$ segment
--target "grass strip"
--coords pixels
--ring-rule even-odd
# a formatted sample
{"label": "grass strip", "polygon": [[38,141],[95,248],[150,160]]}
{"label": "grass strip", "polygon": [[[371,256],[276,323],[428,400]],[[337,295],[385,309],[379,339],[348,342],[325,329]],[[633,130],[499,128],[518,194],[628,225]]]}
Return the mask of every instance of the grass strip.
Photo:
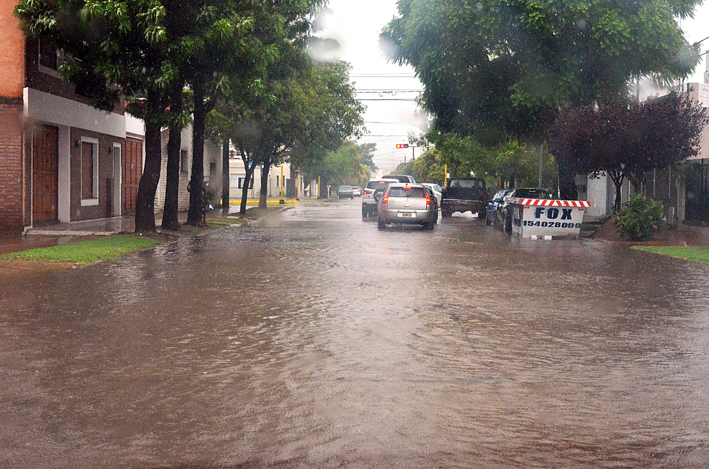
{"label": "grass strip", "polygon": [[44,248],[34,249],[1,255],[0,258],[38,261],[74,263],[78,265],[82,265],[105,260],[111,260],[126,254],[155,246],[164,242],[162,238],[134,235],[114,235],[94,239]]}
{"label": "grass strip", "polygon": [[649,252],[666,255],[687,260],[709,263],[709,248],[705,247],[690,247],[668,246],[634,246],[631,248]]}

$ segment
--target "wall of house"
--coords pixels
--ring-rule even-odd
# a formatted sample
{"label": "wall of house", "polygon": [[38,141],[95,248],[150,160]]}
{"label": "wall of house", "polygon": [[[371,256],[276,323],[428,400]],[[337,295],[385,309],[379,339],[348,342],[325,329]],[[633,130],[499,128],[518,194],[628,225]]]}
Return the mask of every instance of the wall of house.
{"label": "wall of house", "polygon": [[22,104],[6,104],[0,103],[0,233],[20,233],[24,227],[23,155]]}
{"label": "wall of house", "polygon": [[16,1],[1,1],[0,6],[0,75],[0,233],[21,233],[24,223],[25,214],[24,207],[25,198],[24,173],[25,165],[23,148],[24,144],[22,123],[23,103],[25,44],[24,36],[19,28],[19,20],[12,15]]}
{"label": "wall of house", "polygon": [[25,42],[24,36],[19,27],[19,21],[13,14],[16,1],[9,0],[5,0],[0,3],[0,23],[2,26],[0,29],[0,98],[21,99],[25,80],[24,76]]}
{"label": "wall of house", "polygon": [[[115,165],[113,151],[114,144],[123,146],[124,140],[113,136],[81,129],[71,128],[70,139],[72,143],[70,147],[70,221],[87,220],[114,216],[114,204],[116,177],[120,182],[120,178],[115,172]],[[98,140],[98,180],[97,201],[82,198],[82,161],[81,144],[82,138]]]}
{"label": "wall of house", "polygon": [[[181,131],[181,154],[178,197],[178,210],[186,212],[189,208],[189,199],[190,195],[187,189],[191,175],[191,168],[193,152],[192,139],[192,126],[190,125]],[[220,195],[221,189],[221,148],[207,141],[204,151],[204,183],[215,188]],[[163,211],[166,190],[167,170],[167,144],[169,137],[169,129],[164,129],[161,134],[161,146],[162,150],[161,173],[156,195],[155,207],[157,211]]]}

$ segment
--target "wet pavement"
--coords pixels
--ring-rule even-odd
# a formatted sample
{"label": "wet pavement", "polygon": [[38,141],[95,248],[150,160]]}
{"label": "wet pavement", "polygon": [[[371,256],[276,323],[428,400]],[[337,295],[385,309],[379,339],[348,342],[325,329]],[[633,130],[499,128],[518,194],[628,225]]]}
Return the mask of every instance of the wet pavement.
{"label": "wet pavement", "polygon": [[360,219],[359,200],[304,204],[251,225],[212,233],[126,256],[115,262],[0,281],[0,468],[194,468],[198,467],[281,468],[534,468],[704,468],[709,458],[709,265],[662,257],[596,241],[534,241],[509,238],[473,219],[455,218],[441,222],[434,232],[411,229],[377,230],[376,223]]}

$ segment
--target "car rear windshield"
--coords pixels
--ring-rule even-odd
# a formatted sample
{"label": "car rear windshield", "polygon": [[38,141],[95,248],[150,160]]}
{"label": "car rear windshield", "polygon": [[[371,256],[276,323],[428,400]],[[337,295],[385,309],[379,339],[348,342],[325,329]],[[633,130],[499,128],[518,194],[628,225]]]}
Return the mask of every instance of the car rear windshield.
{"label": "car rear windshield", "polygon": [[482,180],[452,180],[449,187],[453,188],[476,189],[484,189],[484,184]]}
{"label": "car rear windshield", "polygon": [[534,189],[519,189],[514,191],[514,197],[526,198],[549,199],[552,197],[548,192],[544,190]]}
{"label": "car rear windshield", "polygon": [[396,197],[419,198],[425,198],[425,193],[423,188],[419,187],[392,187],[389,193],[389,197]]}
{"label": "car rear windshield", "polygon": [[392,182],[382,181],[369,181],[368,185],[367,186],[368,189],[373,189],[377,190],[384,189]]}

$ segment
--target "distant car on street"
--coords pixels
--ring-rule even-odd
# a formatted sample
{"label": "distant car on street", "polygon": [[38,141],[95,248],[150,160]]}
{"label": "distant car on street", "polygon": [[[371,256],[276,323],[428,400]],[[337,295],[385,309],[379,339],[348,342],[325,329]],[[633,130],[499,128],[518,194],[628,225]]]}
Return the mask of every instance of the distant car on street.
{"label": "distant car on street", "polygon": [[440,207],[442,198],[442,189],[438,184],[432,183],[423,183],[422,185],[432,191],[437,201],[438,206]]}
{"label": "distant car on street", "polygon": [[415,180],[412,176],[408,175],[386,175],[388,176],[384,176],[384,178],[391,179],[395,179],[402,183],[409,183],[413,184],[417,182]]}
{"label": "distant car on street", "polygon": [[382,178],[380,179],[373,179],[369,181],[364,191],[362,198],[362,218],[374,217],[377,213],[378,209],[378,201],[379,201],[390,184],[400,182],[396,179],[388,178]]}
{"label": "distant car on street", "polygon": [[437,221],[438,215],[435,200],[424,186],[417,184],[408,184],[396,183],[390,185],[379,203],[378,216],[378,228],[383,231],[388,224],[420,224],[426,229],[433,230]]}
{"label": "distant car on street", "polygon": [[470,211],[478,214],[478,217],[481,221],[485,216],[486,208],[488,197],[484,179],[480,178],[464,177],[466,178],[452,178],[443,190],[442,195],[441,210],[443,218],[448,218],[455,212],[462,212]]}
{"label": "distant car on street", "polygon": [[361,188],[357,186],[352,186],[353,194],[356,197],[361,197],[362,195],[362,188]]}
{"label": "distant car on street", "polygon": [[508,199],[515,198],[546,199],[553,199],[552,195],[548,190],[533,188],[518,188],[507,191],[509,192],[503,196],[503,200],[496,208],[494,220],[495,227],[500,227],[505,233],[511,233],[512,229],[512,209]]}
{"label": "distant car on street", "polygon": [[338,195],[339,199],[348,198],[353,199],[354,196],[353,191],[351,186],[347,185],[343,185],[338,187]]}

